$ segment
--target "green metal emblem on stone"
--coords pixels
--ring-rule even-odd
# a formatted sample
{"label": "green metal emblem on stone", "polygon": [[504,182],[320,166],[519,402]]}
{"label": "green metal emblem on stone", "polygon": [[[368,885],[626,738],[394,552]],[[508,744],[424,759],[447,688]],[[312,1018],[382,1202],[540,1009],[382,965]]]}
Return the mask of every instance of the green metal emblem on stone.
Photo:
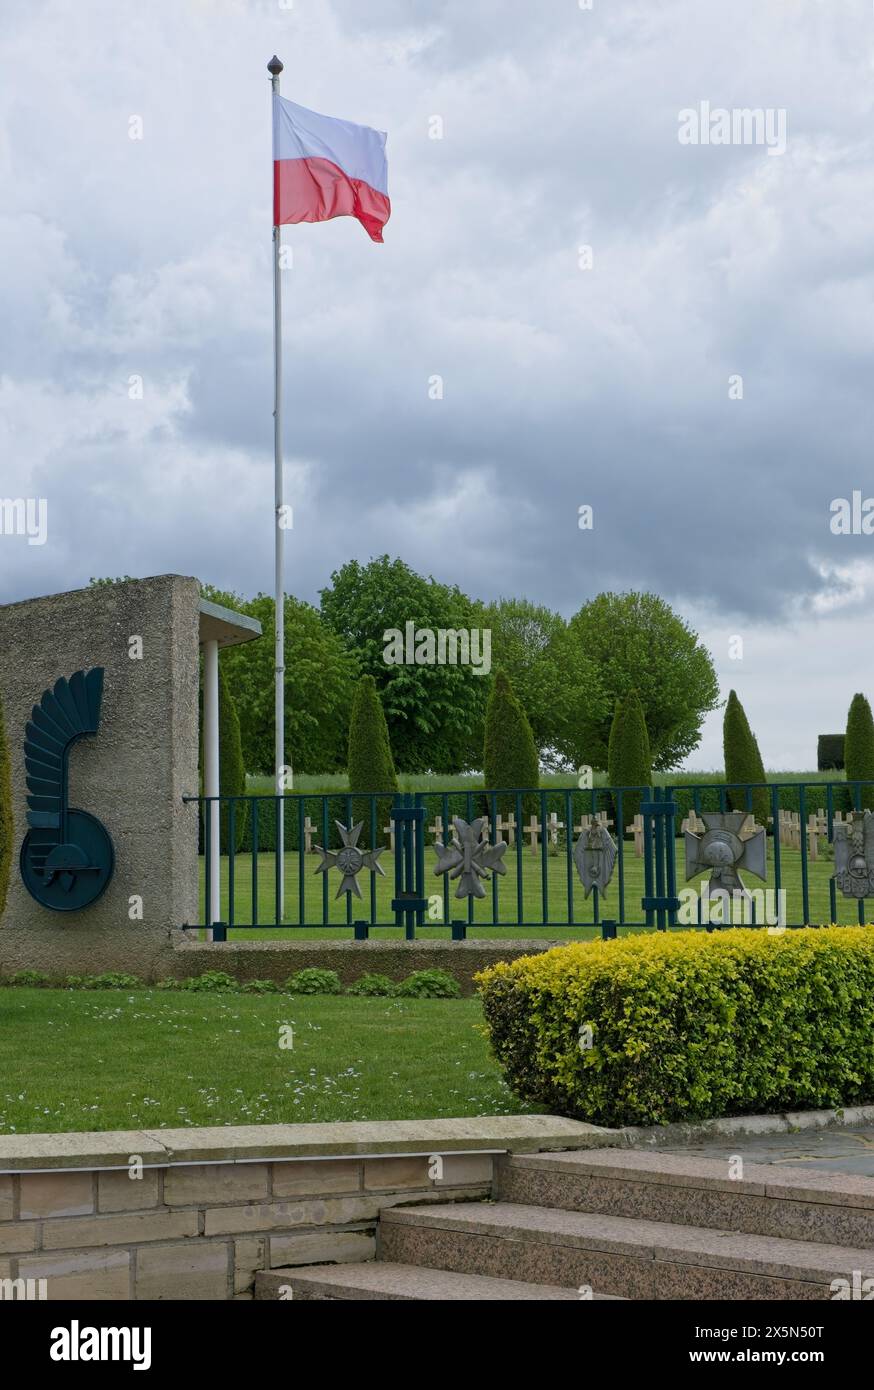
{"label": "green metal emblem on stone", "polygon": [[37,902],[54,911],[74,911],[87,907],[103,893],[113,874],[114,852],[109,832],[95,816],[68,805],[68,766],[71,747],[82,738],[99,732],[104,673],[103,667],[59,679],[53,688],[46,691],[27,725],[24,746],[28,793],[27,823],[30,827],[20,850],[20,872],[26,889]]}

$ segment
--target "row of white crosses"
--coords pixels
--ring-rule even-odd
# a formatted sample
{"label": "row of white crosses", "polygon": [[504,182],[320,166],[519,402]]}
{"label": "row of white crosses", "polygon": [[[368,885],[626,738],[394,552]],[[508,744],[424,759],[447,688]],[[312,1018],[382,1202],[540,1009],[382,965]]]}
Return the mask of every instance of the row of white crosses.
{"label": "row of white crosses", "polygon": [[[780,846],[801,849],[801,814],[781,809],[778,813],[778,832]],[[811,860],[817,860],[819,853],[819,839],[827,837],[828,825],[827,815],[823,809],[818,809],[816,813],[809,816],[807,825],[808,855]],[[639,813],[626,828],[626,833],[634,836],[634,853],[642,858],[644,847],[644,817]],[[701,835],[706,831],[706,825],[693,808],[681,823],[680,830]],[[842,817],[841,812],[834,812],[832,823],[836,826],[850,821],[851,816]],[[758,828],[754,820],[747,824],[747,830],[754,830]],[[772,823],[773,817],[768,817],[768,824]]]}
{"label": "row of white crosses", "polygon": [[[799,813],[781,809],[778,813],[778,833],[781,846],[801,849],[801,818]],[[820,838],[827,837],[828,821],[826,812],[821,808],[809,815],[807,827],[808,855],[811,860],[818,860]],[[520,824],[521,837],[530,837],[531,852],[536,855],[544,832],[540,818],[532,814],[527,826]],[[626,828],[626,834],[633,836],[635,856],[642,857],[644,850],[644,817],[639,813]],[[498,839],[505,836],[508,846],[514,846],[517,824],[511,811],[506,818],[497,815],[495,825]],[[556,811],[547,816],[545,835],[552,846],[558,846],[558,831],[565,829],[565,823],[559,820]],[[701,835],[707,827],[693,808],[681,823],[680,829]],[[313,836],[319,832],[307,815],[303,823],[305,854],[314,853]],[[437,814],[429,828],[435,840],[444,841],[443,817]],[[575,835],[589,830],[593,817],[584,814],[573,828]],[[605,812],[599,812],[593,818],[607,830],[614,825]],[[395,849],[394,821],[382,828],[389,838],[391,854]],[[833,813],[833,826],[851,823],[851,814]],[[484,817],[485,839],[490,838],[490,820]],[[755,822],[750,822],[748,828],[755,829]]]}
{"label": "row of white crosses", "polygon": [[[801,813],[780,810],[778,815],[780,845],[801,849]],[[811,860],[817,860],[819,852],[819,840],[828,836],[828,819],[826,811],[819,807],[816,812],[809,815],[806,830],[808,845],[808,855]],[[837,811],[833,813],[833,827],[852,824],[852,814]]]}
{"label": "row of white crosses", "polygon": [[[514,815],[511,811],[505,818],[500,815],[496,816],[495,827],[497,838],[506,837],[507,846],[515,846],[517,823]],[[531,852],[536,855],[544,832],[540,818],[532,814],[527,826],[519,824],[521,837],[530,837]],[[565,829],[565,823],[559,820],[556,812],[551,812],[546,821],[545,837],[552,846],[558,846],[559,831]],[[307,815],[303,826],[305,854],[313,853],[313,835],[319,832]],[[441,815],[435,815],[434,820],[428,828],[436,841],[444,842],[444,825]],[[395,852],[395,836],[394,821],[382,827],[389,840],[391,854]],[[580,834],[589,829],[593,817],[584,815],[574,827],[574,832]],[[608,829],[614,824],[608,817],[605,811],[595,815],[595,820]],[[490,838],[491,829],[490,818],[483,817],[483,831],[486,839]]]}
{"label": "row of white crosses", "polygon": [[[778,808],[778,838],[781,846],[801,850],[802,825],[800,813]],[[813,861],[818,860],[820,839],[828,838],[828,817],[824,809],[818,808],[816,812],[809,814],[806,829],[808,857]],[[695,833],[702,833],[706,827],[693,810],[681,825],[681,830],[689,830]],[[852,819],[850,814],[844,815],[839,811],[835,811],[832,818],[834,827],[851,823]],[[758,829],[754,820],[748,823],[748,829]],[[768,824],[773,824],[773,817],[768,817]]]}

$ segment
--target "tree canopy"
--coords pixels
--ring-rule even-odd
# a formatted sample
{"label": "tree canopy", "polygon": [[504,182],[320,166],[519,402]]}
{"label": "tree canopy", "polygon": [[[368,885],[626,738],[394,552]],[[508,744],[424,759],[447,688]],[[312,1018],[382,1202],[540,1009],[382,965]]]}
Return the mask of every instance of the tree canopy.
{"label": "tree canopy", "polygon": [[643,709],[654,770],[663,771],[677,767],[699,745],[704,717],[719,705],[719,688],[712,658],[695,633],[659,596],[650,593],[603,593],[582,607],[569,623],[569,635],[580,653],[596,665],[607,701],[606,708],[582,700],[576,709],[566,746],[567,755],[580,764],[607,767],[612,710],[631,689],[636,689]]}
{"label": "tree canopy", "polygon": [[321,592],[321,613],[325,622],[355,658],[363,672],[373,676],[385,714],[396,768],[403,772],[441,771],[454,774],[480,765],[483,721],[489,680],[469,665],[390,663],[386,661],[387,633],[393,630],[405,634],[407,624],[436,631],[481,628],[479,609],[458,587],[445,585],[416,573],[402,561],[383,556],[364,565],[352,560],[331,575],[331,584]]}
{"label": "tree canopy", "polygon": [[569,636],[567,624],[560,614],[524,599],[504,598],[482,607],[482,625],[492,631],[492,665],[506,672],[514,694],[527,717],[540,758],[546,766],[557,766],[572,737],[575,711],[582,707],[601,714],[606,713],[606,702],[596,666]]}

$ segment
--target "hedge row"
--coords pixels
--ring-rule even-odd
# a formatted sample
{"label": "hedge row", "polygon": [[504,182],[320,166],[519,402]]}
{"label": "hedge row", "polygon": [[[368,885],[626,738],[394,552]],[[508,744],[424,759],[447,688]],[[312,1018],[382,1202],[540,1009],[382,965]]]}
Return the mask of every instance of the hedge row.
{"label": "hedge row", "polygon": [[874,929],[831,927],[773,934],[741,929],[712,934],[689,932],[631,937],[609,942],[576,943],[493,967],[476,977],[493,1050],[511,1088],[524,1100],[544,1110],[611,1127],[707,1119],[717,1116],[852,1105],[874,1101]]}

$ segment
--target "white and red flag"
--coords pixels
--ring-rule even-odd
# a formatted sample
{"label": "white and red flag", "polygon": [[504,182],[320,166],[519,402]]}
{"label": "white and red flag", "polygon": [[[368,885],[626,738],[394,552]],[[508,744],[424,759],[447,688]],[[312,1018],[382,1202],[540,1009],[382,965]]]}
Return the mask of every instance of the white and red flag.
{"label": "white and red flag", "polygon": [[273,93],[274,225],[325,221],[344,214],[358,219],[374,242],[383,242],[382,230],[391,213],[387,181],[386,134],[374,129],[316,113]]}

